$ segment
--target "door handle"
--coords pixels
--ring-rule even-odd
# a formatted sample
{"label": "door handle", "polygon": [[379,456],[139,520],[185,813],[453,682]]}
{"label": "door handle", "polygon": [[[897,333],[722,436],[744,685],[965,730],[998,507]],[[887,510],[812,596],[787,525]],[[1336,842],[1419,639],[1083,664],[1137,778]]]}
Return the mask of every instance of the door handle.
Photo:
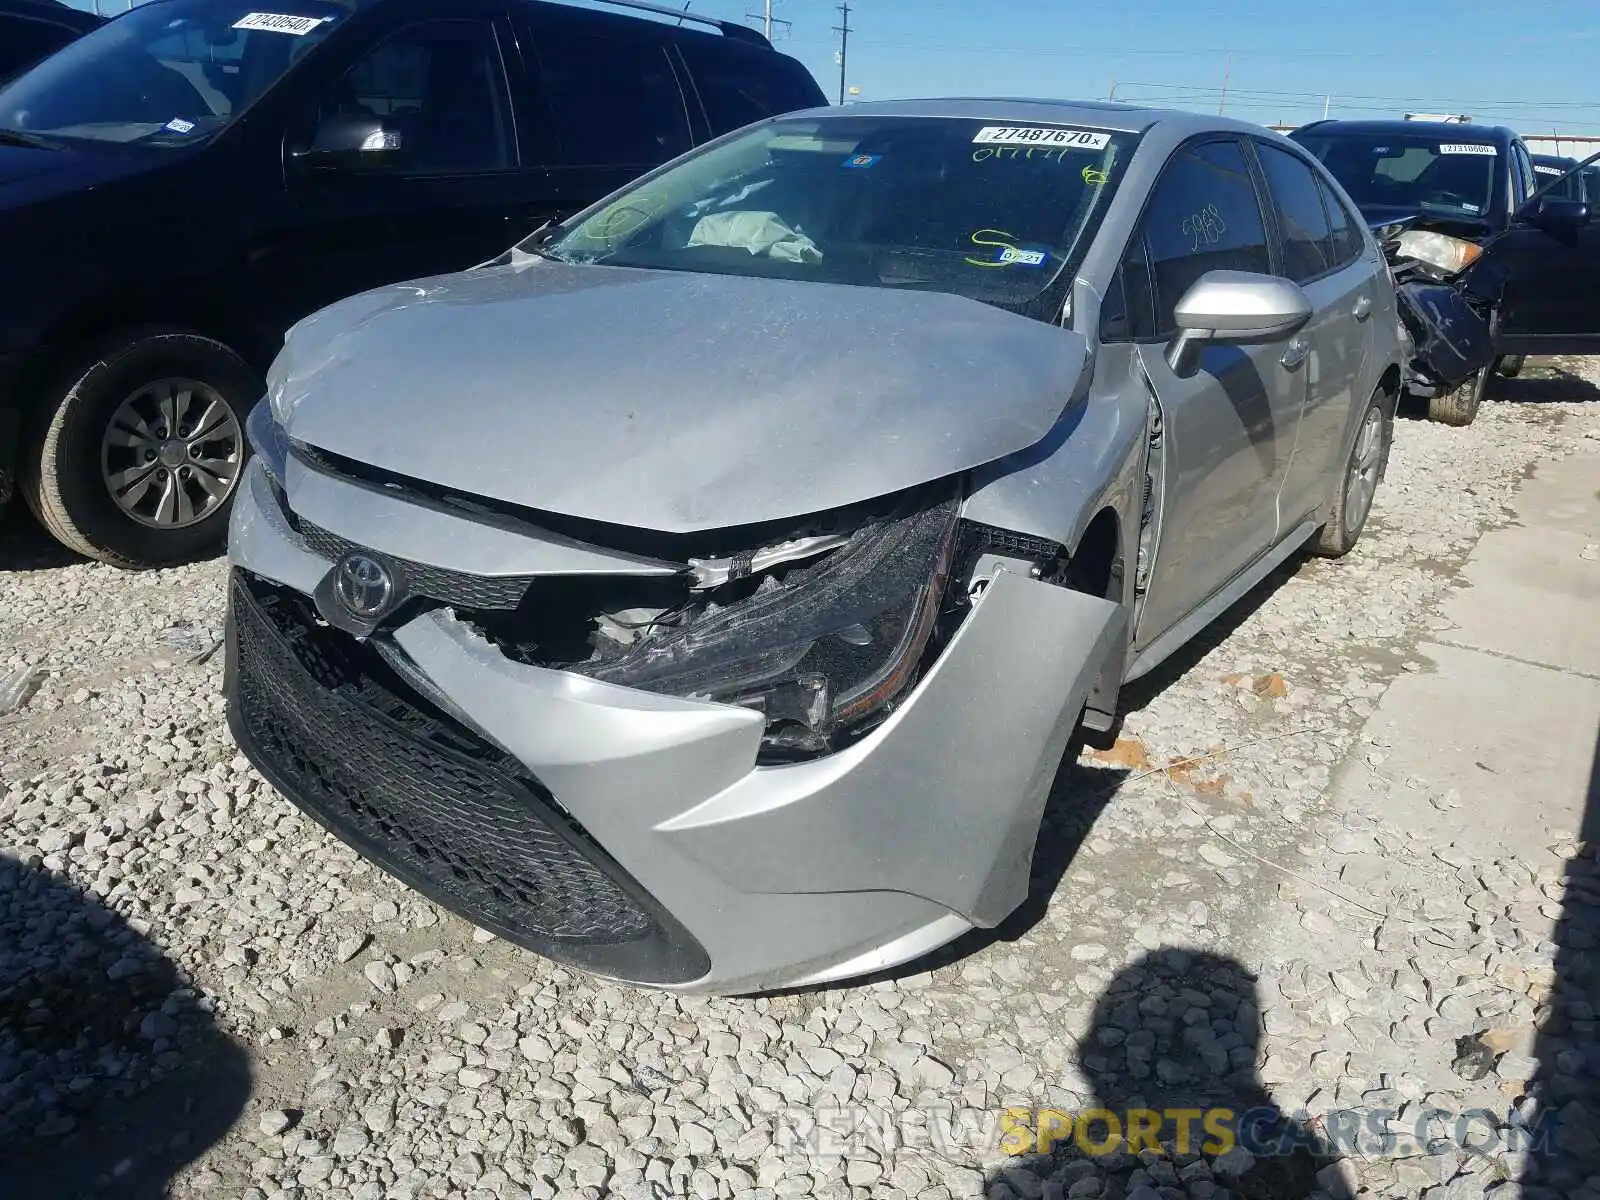
{"label": "door handle", "polygon": [[1279,361],[1283,367],[1290,370],[1297,368],[1309,357],[1311,345],[1308,339],[1297,337],[1289,345]]}
{"label": "door handle", "polygon": [[1357,321],[1366,321],[1371,314],[1373,305],[1369,296],[1361,296],[1356,302],[1352,314]]}

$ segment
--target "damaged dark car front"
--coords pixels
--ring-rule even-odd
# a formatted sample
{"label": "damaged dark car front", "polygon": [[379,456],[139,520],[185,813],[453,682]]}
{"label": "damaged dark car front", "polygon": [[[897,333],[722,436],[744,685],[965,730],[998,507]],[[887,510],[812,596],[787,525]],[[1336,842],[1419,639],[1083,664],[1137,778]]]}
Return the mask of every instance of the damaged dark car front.
{"label": "damaged dark car front", "polygon": [[1527,353],[1588,353],[1600,346],[1600,311],[1583,297],[1600,287],[1600,250],[1590,226],[1583,162],[1560,171],[1537,163],[1513,131],[1499,127],[1407,121],[1322,121],[1302,128],[1291,135],[1321,159],[1356,203],[1382,242],[1393,266],[1403,319],[1415,346],[1409,389],[1427,399],[1431,417],[1450,424],[1470,424],[1495,374],[1515,375]]}

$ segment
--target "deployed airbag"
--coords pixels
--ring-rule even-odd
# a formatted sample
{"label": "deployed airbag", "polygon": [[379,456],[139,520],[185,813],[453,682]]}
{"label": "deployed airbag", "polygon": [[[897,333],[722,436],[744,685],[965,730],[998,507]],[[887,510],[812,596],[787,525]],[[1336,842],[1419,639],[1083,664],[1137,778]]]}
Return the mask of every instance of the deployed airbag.
{"label": "deployed airbag", "polygon": [[767,211],[736,211],[710,214],[699,219],[687,242],[688,247],[705,246],[745,249],[753,255],[765,255],[776,260],[796,263],[820,262],[823,256],[820,250],[810,238],[794,229],[778,214]]}

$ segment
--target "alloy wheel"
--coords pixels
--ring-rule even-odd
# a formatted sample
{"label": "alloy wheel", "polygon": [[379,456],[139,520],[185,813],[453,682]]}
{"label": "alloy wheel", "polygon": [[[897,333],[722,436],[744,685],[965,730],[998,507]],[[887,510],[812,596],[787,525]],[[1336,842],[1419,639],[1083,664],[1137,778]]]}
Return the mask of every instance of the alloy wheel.
{"label": "alloy wheel", "polygon": [[1353,449],[1347,478],[1344,511],[1344,523],[1347,532],[1354,533],[1361,528],[1369,512],[1378,483],[1381,466],[1383,442],[1383,414],[1375,404],[1368,408]]}
{"label": "alloy wheel", "polygon": [[113,500],[127,517],[147,527],[170,530],[189,527],[205,519],[229,498],[238,480],[244,449],[243,431],[231,407],[216,389],[197,380],[166,377],[141,386],[117,407],[103,435],[101,453],[102,478]]}

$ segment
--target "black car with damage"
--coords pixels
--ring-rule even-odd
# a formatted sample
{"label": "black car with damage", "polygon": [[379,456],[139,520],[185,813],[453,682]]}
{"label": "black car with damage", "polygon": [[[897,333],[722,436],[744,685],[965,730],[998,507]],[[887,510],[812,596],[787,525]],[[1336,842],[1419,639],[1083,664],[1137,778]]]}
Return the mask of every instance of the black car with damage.
{"label": "black car with damage", "polygon": [[1539,174],[1525,142],[1507,127],[1414,121],[1329,121],[1307,125],[1289,135],[1323,161],[1383,239],[1393,264],[1403,314],[1416,346],[1409,389],[1427,398],[1430,416],[1447,424],[1470,424],[1495,373],[1514,374],[1528,353],[1591,353],[1600,351],[1600,228],[1591,222],[1587,201],[1563,193],[1570,175],[1581,185],[1582,163],[1557,177]]}

